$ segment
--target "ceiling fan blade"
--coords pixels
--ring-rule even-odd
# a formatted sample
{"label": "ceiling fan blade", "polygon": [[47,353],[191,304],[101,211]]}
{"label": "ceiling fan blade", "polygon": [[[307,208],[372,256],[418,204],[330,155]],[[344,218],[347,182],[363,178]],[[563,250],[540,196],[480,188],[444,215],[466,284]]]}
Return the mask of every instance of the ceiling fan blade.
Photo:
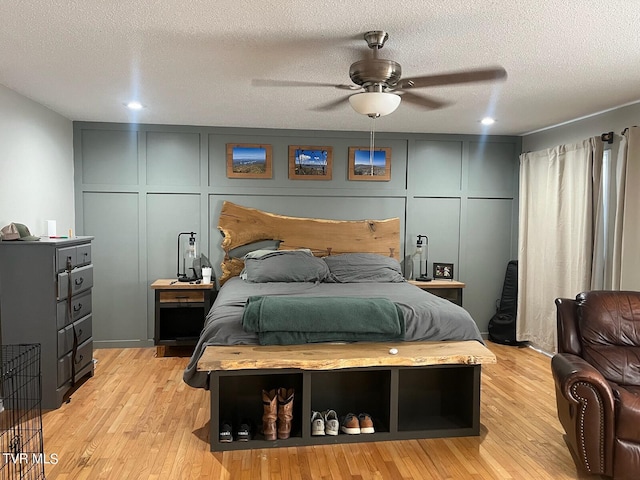
{"label": "ceiling fan blade", "polygon": [[316,82],[285,80],[259,79],[253,79],[251,83],[253,86],[268,87],[332,87],[340,89],[357,90],[361,88],[361,87],[354,85],[347,85]]}
{"label": "ceiling fan blade", "polygon": [[439,109],[447,106],[452,103],[436,99],[431,97],[427,97],[413,93],[405,91],[404,90],[401,94],[402,101],[409,103],[432,110]]}
{"label": "ceiling fan blade", "polygon": [[506,78],[507,74],[506,70],[500,66],[492,68],[454,72],[446,74],[432,75],[402,79],[394,88],[394,90],[429,87],[436,86],[466,83],[489,81]]}
{"label": "ceiling fan blade", "polygon": [[345,96],[335,100],[316,107],[312,108],[312,110],[317,111],[327,111],[332,110],[344,104],[348,103],[348,100],[349,96]]}

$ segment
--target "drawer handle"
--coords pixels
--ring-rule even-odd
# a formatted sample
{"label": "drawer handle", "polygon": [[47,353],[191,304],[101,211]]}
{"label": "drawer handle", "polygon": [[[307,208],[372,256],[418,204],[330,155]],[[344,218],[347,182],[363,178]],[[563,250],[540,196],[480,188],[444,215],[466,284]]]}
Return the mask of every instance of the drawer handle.
{"label": "drawer handle", "polygon": [[77,335],[79,337],[81,337],[83,332],[82,329],[79,329]]}
{"label": "drawer handle", "polygon": [[75,279],[75,281],[74,282],[76,286],[78,286],[82,285],[83,281],[84,281],[83,277],[82,277]]}
{"label": "drawer handle", "polygon": [[74,312],[78,312],[79,311],[82,309],[82,304],[80,303],[76,304],[78,305],[74,305],[73,310]]}
{"label": "drawer handle", "polygon": [[79,355],[78,359],[76,359],[75,363],[78,364],[80,364],[81,363],[83,359],[83,355],[81,355],[83,354]]}

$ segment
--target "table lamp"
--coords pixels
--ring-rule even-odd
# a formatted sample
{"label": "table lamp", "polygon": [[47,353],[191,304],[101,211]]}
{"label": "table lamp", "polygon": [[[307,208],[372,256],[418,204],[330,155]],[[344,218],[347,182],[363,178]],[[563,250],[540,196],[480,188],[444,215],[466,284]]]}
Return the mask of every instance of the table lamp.
{"label": "table lamp", "polygon": [[[194,262],[197,260],[197,246],[195,238],[196,234],[195,232],[183,232],[178,235],[178,270],[177,277],[179,282],[189,282],[198,280],[198,277]],[[181,255],[181,235],[190,235],[183,251]],[[180,268],[180,261],[182,257],[182,271]]]}
{"label": "table lamp", "polygon": [[[428,276],[427,272],[428,270],[428,237],[425,235],[418,235],[417,238],[416,249],[416,253],[418,253],[420,258],[419,263],[419,271],[420,275],[415,279],[418,281],[423,281],[425,282],[432,281],[432,278]],[[423,255],[423,237],[426,241],[425,250],[424,273],[423,270],[423,260],[422,262]]]}

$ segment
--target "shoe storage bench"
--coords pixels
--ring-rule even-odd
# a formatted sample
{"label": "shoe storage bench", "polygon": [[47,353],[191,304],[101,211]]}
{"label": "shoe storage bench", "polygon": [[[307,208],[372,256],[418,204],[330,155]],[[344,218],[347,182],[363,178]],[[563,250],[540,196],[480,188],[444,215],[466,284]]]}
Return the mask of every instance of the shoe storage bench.
{"label": "shoe storage bench", "polygon": [[[358,442],[479,435],[481,364],[496,363],[496,355],[477,341],[457,342],[410,342],[392,345],[388,343],[314,344],[290,346],[208,346],[198,364],[198,370],[210,372],[211,415],[210,428],[211,451],[217,451]],[[265,441],[260,432],[263,411],[261,391],[280,387],[295,388],[291,437],[285,440]],[[339,416],[366,412],[373,418],[375,434],[311,436],[311,411],[336,410]],[[219,443],[219,427],[223,419],[235,422],[249,418],[255,426],[254,438],[247,442]],[[398,354],[389,353],[392,347],[397,348]]]}

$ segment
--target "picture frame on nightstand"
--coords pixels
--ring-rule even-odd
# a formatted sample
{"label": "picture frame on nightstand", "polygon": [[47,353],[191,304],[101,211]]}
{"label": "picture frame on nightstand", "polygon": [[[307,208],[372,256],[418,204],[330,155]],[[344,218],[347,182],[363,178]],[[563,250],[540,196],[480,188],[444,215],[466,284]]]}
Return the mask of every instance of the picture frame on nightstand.
{"label": "picture frame on nightstand", "polygon": [[441,280],[453,280],[454,270],[454,263],[449,263],[433,262],[433,278]]}

